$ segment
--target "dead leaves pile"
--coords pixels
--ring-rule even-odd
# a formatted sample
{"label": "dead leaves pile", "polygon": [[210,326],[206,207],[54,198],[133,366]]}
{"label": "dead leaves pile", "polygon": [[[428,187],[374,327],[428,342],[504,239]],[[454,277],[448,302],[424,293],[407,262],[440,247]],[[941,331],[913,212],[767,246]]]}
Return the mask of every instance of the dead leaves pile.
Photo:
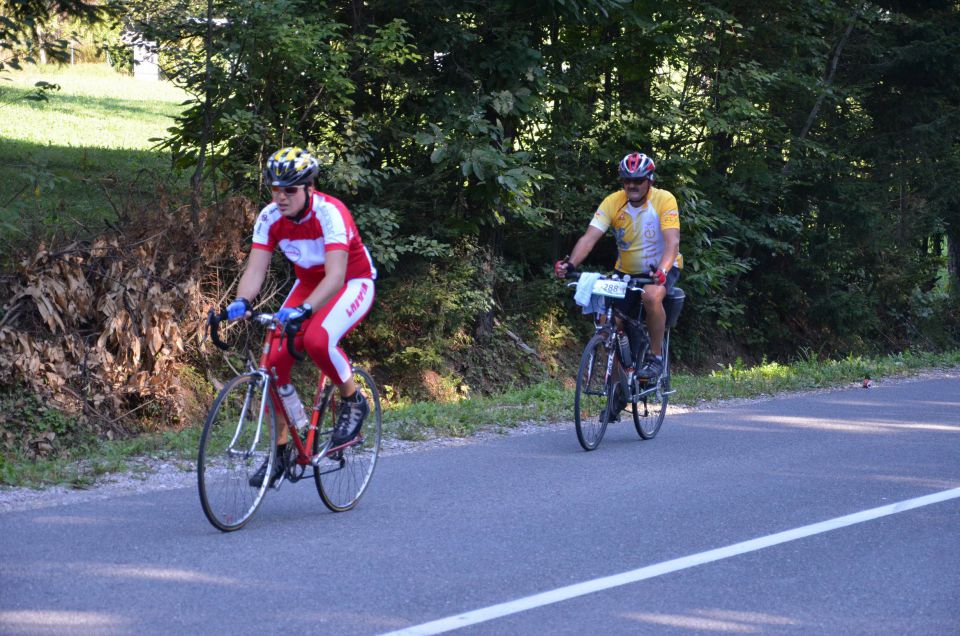
{"label": "dead leaves pile", "polygon": [[174,424],[185,417],[188,397],[181,383],[181,368],[197,351],[207,309],[220,303],[224,276],[235,277],[243,260],[244,250],[256,210],[250,200],[233,199],[216,211],[208,210],[200,220],[205,231],[195,230],[185,210],[160,212],[147,223],[134,223],[86,243],[77,243],[55,250],[42,248],[21,261],[0,293],[4,299],[0,313],[0,385],[27,387],[68,413],[81,414],[104,432],[131,432],[140,410],[151,404],[150,414]]}

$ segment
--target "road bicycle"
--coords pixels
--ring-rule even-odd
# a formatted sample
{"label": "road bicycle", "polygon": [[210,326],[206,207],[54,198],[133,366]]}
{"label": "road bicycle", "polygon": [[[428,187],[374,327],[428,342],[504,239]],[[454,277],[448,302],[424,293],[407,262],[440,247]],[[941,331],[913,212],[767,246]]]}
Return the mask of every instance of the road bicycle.
{"label": "road bicycle", "polygon": [[[269,487],[278,489],[284,481],[296,482],[312,473],[321,500],[331,511],[340,512],[353,509],[368,488],[378,460],[382,430],[382,413],[378,389],[370,373],[355,367],[354,378],[372,408],[359,434],[348,443],[332,446],[332,432],[336,422],[339,393],[332,381],[320,372],[307,426],[299,430],[283,408],[274,371],[267,368],[268,355],[274,346],[286,346],[295,359],[302,360],[306,356],[294,349],[294,337],[300,325],[294,324],[280,330],[274,314],[255,313],[250,320],[268,329],[258,364],[248,350],[246,370],[226,382],[220,390],[206,418],[200,441],[197,468],[199,494],[204,513],[213,526],[224,532],[238,530],[248,522],[259,508]],[[272,475],[277,459],[278,422],[287,427],[290,442],[286,446],[285,470],[277,480],[263,479],[259,486],[251,486],[250,478],[266,460],[266,475]],[[227,351],[231,348],[219,338],[218,324],[227,318],[225,311],[217,315],[211,310],[208,316],[211,339],[217,347]]]}
{"label": "road bicycle", "polygon": [[[647,276],[601,276],[594,285],[593,294],[606,298],[604,309],[594,314],[595,332],[583,351],[578,369],[574,401],[574,419],[578,441],[584,450],[595,450],[600,443],[609,424],[619,418],[622,409],[629,405],[637,434],[644,440],[652,439],[659,431],[665,418],[669,396],[675,392],[670,386],[669,346],[671,329],[678,319],[685,297],[682,289],[674,287],[663,302],[666,313],[666,326],[662,345],[663,371],[659,378],[640,378],[634,368],[641,366],[649,350],[650,340],[642,308],[638,318],[629,317],[613,306],[611,299],[623,299],[629,293],[643,293],[643,286],[654,282]],[[579,273],[569,272],[566,278],[579,278]]]}

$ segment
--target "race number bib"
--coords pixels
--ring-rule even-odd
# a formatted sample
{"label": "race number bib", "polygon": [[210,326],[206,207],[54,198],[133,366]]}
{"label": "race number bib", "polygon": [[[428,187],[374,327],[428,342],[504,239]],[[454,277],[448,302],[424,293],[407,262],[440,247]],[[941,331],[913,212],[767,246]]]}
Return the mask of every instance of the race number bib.
{"label": "race number bib", "polygon": [[623,281],[607,280],[598,280],[594,285],[592,292],[594,294],[614,298],[625,298],[627,290],[627,283]]}

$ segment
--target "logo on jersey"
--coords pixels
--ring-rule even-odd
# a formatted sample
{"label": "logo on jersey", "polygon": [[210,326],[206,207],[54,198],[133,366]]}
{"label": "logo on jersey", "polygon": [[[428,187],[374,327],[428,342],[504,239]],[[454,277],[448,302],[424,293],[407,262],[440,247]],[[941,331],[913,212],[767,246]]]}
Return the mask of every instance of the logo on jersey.
{"label": "logo on jersey", "polygon": [[296,263],[301,259],[302,255],[301,250],[295,245],[291,242],[287,242],[287,243],[281,246],[284,253],[287,258],[292,262]]}
{"label": "logo on jersey", "polygon": [[614,237],[620,250],[626,250],[630,248],[631,242],[626,240],[626,228],[615,228],[613,231]]}
{"label": "logo on jersey", "polygon": [[368,284],[364,282],[361,287],[360,291],[356,299],[352,302],[350,306],[347,310],[348,317],[352,317],[354,313],[358,310],[364,299],[368,290]]}
{"label": "logo on jersey", "polygon": [[264,211],[259,217],[255,225],[254,234],[256,235],[261,233],[261,229],[263,225],[268,222],[268,215]]}

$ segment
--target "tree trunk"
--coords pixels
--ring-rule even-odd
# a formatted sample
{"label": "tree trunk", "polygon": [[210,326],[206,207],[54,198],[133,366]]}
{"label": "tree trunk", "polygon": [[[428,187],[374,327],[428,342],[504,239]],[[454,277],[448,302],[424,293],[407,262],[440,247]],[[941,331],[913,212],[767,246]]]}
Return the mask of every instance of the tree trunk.
{"label": "tree trunk", "polygon": [[48,60],[47,56],[47,52],[44,39],[44,31],[42,26],[36,25],[34,28],[33,33],[38,54],[39,62],[42,65],[46,65]]}
{"label": "tree trunk", "polygon": [[947,267],[951,286],[956,289],[960,289],[960,228],[949,228],[946,236],[947,242]]}
{"label": "tree trunk", "polygon": [[496,273],[495,268],[499,261],[498,256],[502,254],[503,248],[504,234],[502,226],[497,226],[486,239],[487,249],[480,257],[481,269],[480,276],[483,280],[484,290],[491,300],[490,308],[477,317],[476,336],[478,340],[486,340],[493,335],[496,311],[495,292]]}
{"label": "tree trunk", "polygon": [[196,168],[191,178],[191,220],[195,229],[199,228],[203,174],[205,167],[206,153],[212,121],[212,111],[213,107],[211,97],[212,89],[210,77],[211,73],[212,39],[213,24],[212,19],[212,0],[207,0],[207,16],[205,42],[205,69],[203,123],[199,153]]}

